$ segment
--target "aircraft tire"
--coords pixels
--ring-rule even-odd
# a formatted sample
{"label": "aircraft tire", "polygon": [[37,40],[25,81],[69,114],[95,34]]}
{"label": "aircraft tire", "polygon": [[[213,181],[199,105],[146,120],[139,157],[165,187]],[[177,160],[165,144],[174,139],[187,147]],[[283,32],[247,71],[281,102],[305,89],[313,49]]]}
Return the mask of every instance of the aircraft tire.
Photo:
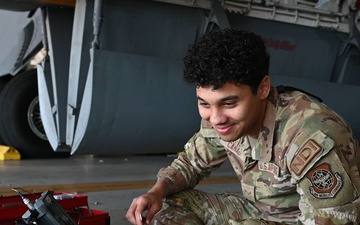
{"label": "aircraft tire", "polygon": [[[12,77],[11,75],[8,75],[0,77],[0,94],[4,88],[9,81],[10,81]],[[5,143],[0,134],[0,145],[4,145]]]}
{"label": "aircraft tire", "polygon": [[41,123],[40,111],[35,112],[34,102],[37,98],[38,94],[37,89],[37,81],[36,70],[29,70],[17,75],[8,82],[1,92],[0,97],[0,135],[6,144],[15,148],[21,152],[21,158],[60,158],[69,157],[70,153],[62,153],[54,152],[46,138],[42,138],[34,132],[34,128],[30,124],[30,117],[37,116]]}

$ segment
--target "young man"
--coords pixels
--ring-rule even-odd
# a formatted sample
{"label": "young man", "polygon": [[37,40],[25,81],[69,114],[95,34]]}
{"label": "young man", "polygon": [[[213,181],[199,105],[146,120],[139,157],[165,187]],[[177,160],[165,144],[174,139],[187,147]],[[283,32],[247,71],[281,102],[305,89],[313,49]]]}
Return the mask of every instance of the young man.
{"label": "young man", "polygon": [[[145,222],[153,224],[215,224],[317,224],[321,225],[342,224],[360,224],[360,181],[359,170],[360,166],[359,145],[350,128],[342,118],[323,104],[313,100],[303,92],[278,90],[272,86],[268,75],[269,57],[261,38],[253,33],[234,29],[228,29],[206,34],[198,43],[191,47],[184,60],[185,66],[184,77],[187,82],[196,86],[199,112],[202,118],[201,129],[188,141],[183,152],[170,166],[159,170],[157,183],[145,194],[134,199],[125,217],[132,223],[142,225],[141,214],[147,211]],[[239,179],[239,193],[210,194],[194,189],[200,180],[206,177],[228,159],[229,159]]]}

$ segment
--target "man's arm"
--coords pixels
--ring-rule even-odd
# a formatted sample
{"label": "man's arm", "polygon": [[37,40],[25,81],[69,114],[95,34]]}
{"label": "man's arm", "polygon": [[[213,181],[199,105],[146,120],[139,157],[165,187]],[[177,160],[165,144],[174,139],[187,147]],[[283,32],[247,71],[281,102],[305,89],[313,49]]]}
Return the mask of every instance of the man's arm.
{"label": "man's arm", "polygon": [[297,185],[297,191],[300,195],[299,207],[302,213],[298,220],[305,224],[327,225],[336,224],[360,224],[360,218],[359,187],[358,183],[359,177],[358,168],[359,152],[357,142],[348,139],[347,144],[339,144],[322,132],[319,131],[310,135],[304,132],[299,135],[290,147],[287,160],[289,170],[292,174],[293,180]]}
{"label": "man's arm", "polygon": [[211,171],[219,167],[227,158],[225,150],[218,140],[218,137],[215,132],[211,127],[202,127],[199,132],[194,135],[187,143],[185,146],[185,151],[181,153],[177,159],[175,159],[171,165],[160,169],[157,175],[157,181],[155,184],[147,193],[135,198],[131,204],[125,217],[133,224],[139,225],[142,224],[141,218],[143,213],[147,210],[146,219],[146,223],[149,223],[157,212],[162,208],[162,199],[180,191],[193,187],[204,177],[210,175]]}
{"label": "man's arm", "polygon": [[220,142],[220,138],[212,127],[205,125],[203,121],[200,131],[195,134],[184,146],[184,151],[173,161],[171,165],[160,170],[157,175],[158,179],[167,179],[172,190],[172,191],[177,192],[185,189],[194,187],[204,178],[210,176],[211,172],[221,166],[227,159],[227,154],[223,146]]}
{"label": "man's arm", "polygon": [[[156,213],[161,209],[162,205],[162,199],[174,193],[173,185],[166,179],[158,179],[154,186],[146,193],[135,198],[133,200],[126,214],[126,218],[134,225],[143,225],[144,219],[146,224],[150,223]],[[146,215],[142,214],[146,211]]]}

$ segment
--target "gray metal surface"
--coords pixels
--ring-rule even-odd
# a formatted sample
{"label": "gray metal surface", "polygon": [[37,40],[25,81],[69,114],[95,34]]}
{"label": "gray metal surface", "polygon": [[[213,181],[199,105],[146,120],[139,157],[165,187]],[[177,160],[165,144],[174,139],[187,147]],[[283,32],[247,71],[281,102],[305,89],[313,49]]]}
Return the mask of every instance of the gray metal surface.
{"label": "gray metal surface", "polygon": [[[154,147],[153,153],[173,152],[182,147],[187,135],[194,133],[198,128],[198,116],[193,91],[182,82],[182,73],[181,60],[185,53],[188,45],[194,42],[201,34],[197,30],[204,27],[212,19],[203,20],[202,12],[160,3],[156,4],[143,1],[110,2],[104,6],[104,17],[101,29],[100,49],[95,51],[88,71],[80,70],[79,75],[78,98],[75,116],[76,126],[72,146],[72,153],[83,154],[98,152],[126,154],[128,152],[140,153],[149,146]],[[337,55],[344,46],[347,37],[344,33],[298,26],[291,24],[244,17],[230,12],[228,16],[231,26],[248,29],[261,35],[267,44],[271,59],[270,75],[299,79],[312,89],[321,89],[327,83],[335,80],[339,73],[343,73],[341,82],[352,80],[352,84],[360,83],[360,78],[354,75],[360,70],[356,60],[350,60],[350,64],[343,64],[347,59],[357,55],[356,51],[344,56]],[[336,110],[346,118],[352,117],[349,121],[357,134],[358,120],[344,112],[344,106],[336,101],[331,92],[326,94]],[[90,40],[86,34],[82,49],[82,55],[86,55]],[[92,13],[87,13],[84,33],[89,34],[89,19],[93,20]],[[345,86],[340,98],[350,98],[352,93]],[[91,74],[91,79],[87,89],[85,89],[85,74]],[[93,5],[88,3],[86,11],[90,12]],[[85,57],[80,64],[85,64],[89,60]],[[356,105],[354,110],[349,110],[356,113],[358,109]],[[302,84],[291,81],[294,86]],[[218,23],[226,22],[223,17]],[[355,93],[360,88],[354,86]],[[182,108],[179,103],[187,105]],[[80,93],[88,93],[82,97]],[[74,134],[69,129],[69,134]]]}
{"label": "gray metal surface", "polygon": [[52,90],[49,96],[53,96],[53,112],[57,129],[58,141],[60,143],[66,143],[66,129],[67,101],[69,81],[69,76],[70,48],[71,44],[73,23],[74,9],[72,8],[47,8],[46,11],[46,20],[45,18],[46,28],[47,46],[44,47],[49,51],[50,69],[52,70],[45,70],[45,76],[51,76],[51,82],[48,82],[48,89]]}
{"label": "gray metal surface", "polygon": [[[45,43],[49,48],[49,60],[44,62],[44,74],[38,74],[39,83],[40,103],[45,130],[53,148],[57,150],[71,150],[74,154],[101,153],[124,154],[149,152],[154,153],[175,152],[181,149],[187,138],[198,130],[199,122],[194,89],[185,85],[182,79],[182,60],[190,44],[195,43],[205,31],[230,26],[250,30],[262,36],[271,56],[270,75],[279,84],[287,84],[300,87],[324,98],[325,102],[347,120],[359,137],[358,104],[344,104],[344,99],[350,99],[359,94],[360,84],[360,53],[358,43],[360,35],[355,24],[348,24],[348,19],[353,17],[347,17],[338,24],[336,18],[343,17],[348,9],[345,2],[346,11],[337,12],[340,6],[334,3],[330,8],[313,9],[314,2],[308,5],[293,5],[298,1],[290,2],[279,1],[280,6],[268,7],[269,13],[264,12],[266,7],[259,1],[252,2],[254,7],[246,11],[242,0],[227,1],[221,8],[219,3],[212,8],[211,1],[200,0],[192,3],[183,0],[159,1],[136,0],[108,1],[94,13],[94,6],[97,1],[78,0],[74,18],[73,9],[54,7],[46,8],[46,33],[42,32],[42,17],[37,9],[32,20],[25,17],[25,13],[21,14],[16,13],[14,27],[0,39],[9,42],[8,46],[1,45],[0,49],[10,53],[0,55],[0,72],[12,73],[23,67],[36,47],[41,46],[41,34]],[[318,15],[334,16],[335,20],[324,21],[324,16],[317,20]],[[288,8],[289,14],[284,14],[280,7]],[[266,0],[269,5],[275,4],[272,0]],[[102,11],[102,16],[93,17]],[[358,11],[351,16],[360,16]],[[348,29],[344,29],[344,24],[349,25]]]}
{"label": "gray metal surface", "polygon": [[[335,70],[337,64],[341,65],[343,61],[337,61],[341,58],[338,54],[343,47],[347,38],[346,34],[324,29],[317,29],[285,23],[277,22],[269,20],[257,19],[246,17],[240,17],[235,14],[230,14],[229,19],[232,25],[240,28],[250,30],[262,36],[267,46],[268,51],[271,56],[270,63],[270,75],[275,75],[300,78],[327,82],[332,81],[332,77],[340,72]],[[360,76],[356,76],[360,70],[359,63],[359,59],[354,59],[351,66],[355,66],[344,75],[347,77],[357,77],[357,85],[360,85]]]}
{"label": "gray metal surface", "polygon": [[[24,41],[25,37],[25,33],[23,30],[30,22],[34,27],[35,23],[28,17],[29,12],[13,12],[2,10],[0,10],[0,29],[2,33],[0,36],[0,72],[0,76],[12,73],[19,68],[14,68],[16,63],[18,59],[23,60],[19,56],[20,52],[26,50],[28,46],[23,46]],[[38,28],[33,27],[33,31]],[[26,44],[28,45],[31,43],[27,42]],[[26,38],[31,38],[30,36]]]}
{"label": "gray metal surface", "polygon": [[[199,117],[196,109],[194,89],[186,85],[182,80],[182,59],[186,52],[189,45],[195,42],[201,32],[201,28],[204,18],[199,10],[166,4],[146,1],[110,1],[103,9],[104,16],[100,36],[100,49],[95,49],[93,61],[89,60],[89,48],[91,40],[88,35],[93,32],[89,21],[93,21],[92,6],[91,2],[86,5],[85,25],[84,30],[74,34],[75,40],[83,36],[82,49],[81,53],[75,47],[76,53],[88,57],[81,57],[81,65],[89,65],[88,70],[80,69],[76,79],[76,74],[72,74],[72,80],[79,80],[78,88],[69,89],[69,98],[73,99],[77,95],[77,104],[74,109],[74,113],[68,116],[75,124],[75,132],[68,129],[67,143],[73,138],[72,151],[79,155],[93,152],[125,154],[129,152],[142,153],[150,146],[155,149],[153,153],[175,152],[182,148],[187,136],[192,135],[199,128]],[[69,136],[74,133],[73,137]]]}
{"label": "gray metal surface", "polygon": [[[182,64],[177,61],[121,53],[103,51],[95,51],[94,76],[91,102],[83,102],[84,106],[91,104],[90,115],[89,119],[83,118],[80,110],[78,129],[86,129],[86,133],[78,148],[77,153],[81,154],[94,152],[109,153],[140,153],[151,146],[153,153],[166,153],[179,151],[190,136],[199,129],[199,119],[194,88],[183,84],[181,73]],[[75,135],[75,142],[79,138]],[[78,147],[74,144],[73,148]]]}

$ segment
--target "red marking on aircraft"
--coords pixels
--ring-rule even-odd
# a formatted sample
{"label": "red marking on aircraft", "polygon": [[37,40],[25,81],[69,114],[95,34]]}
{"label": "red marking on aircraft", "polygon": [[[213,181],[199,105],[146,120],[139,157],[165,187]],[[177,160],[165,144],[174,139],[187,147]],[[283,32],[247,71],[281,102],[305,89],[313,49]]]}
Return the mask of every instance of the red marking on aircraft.
{"label": "red marking on aircraft", "polygon": [[269,38],[263,38],[263,40],[265,44],[267,47],[271,47],[276,49],[280,49],[290,51],[294,51],[296,48],[298,46],[287,41],[276,40]]}

